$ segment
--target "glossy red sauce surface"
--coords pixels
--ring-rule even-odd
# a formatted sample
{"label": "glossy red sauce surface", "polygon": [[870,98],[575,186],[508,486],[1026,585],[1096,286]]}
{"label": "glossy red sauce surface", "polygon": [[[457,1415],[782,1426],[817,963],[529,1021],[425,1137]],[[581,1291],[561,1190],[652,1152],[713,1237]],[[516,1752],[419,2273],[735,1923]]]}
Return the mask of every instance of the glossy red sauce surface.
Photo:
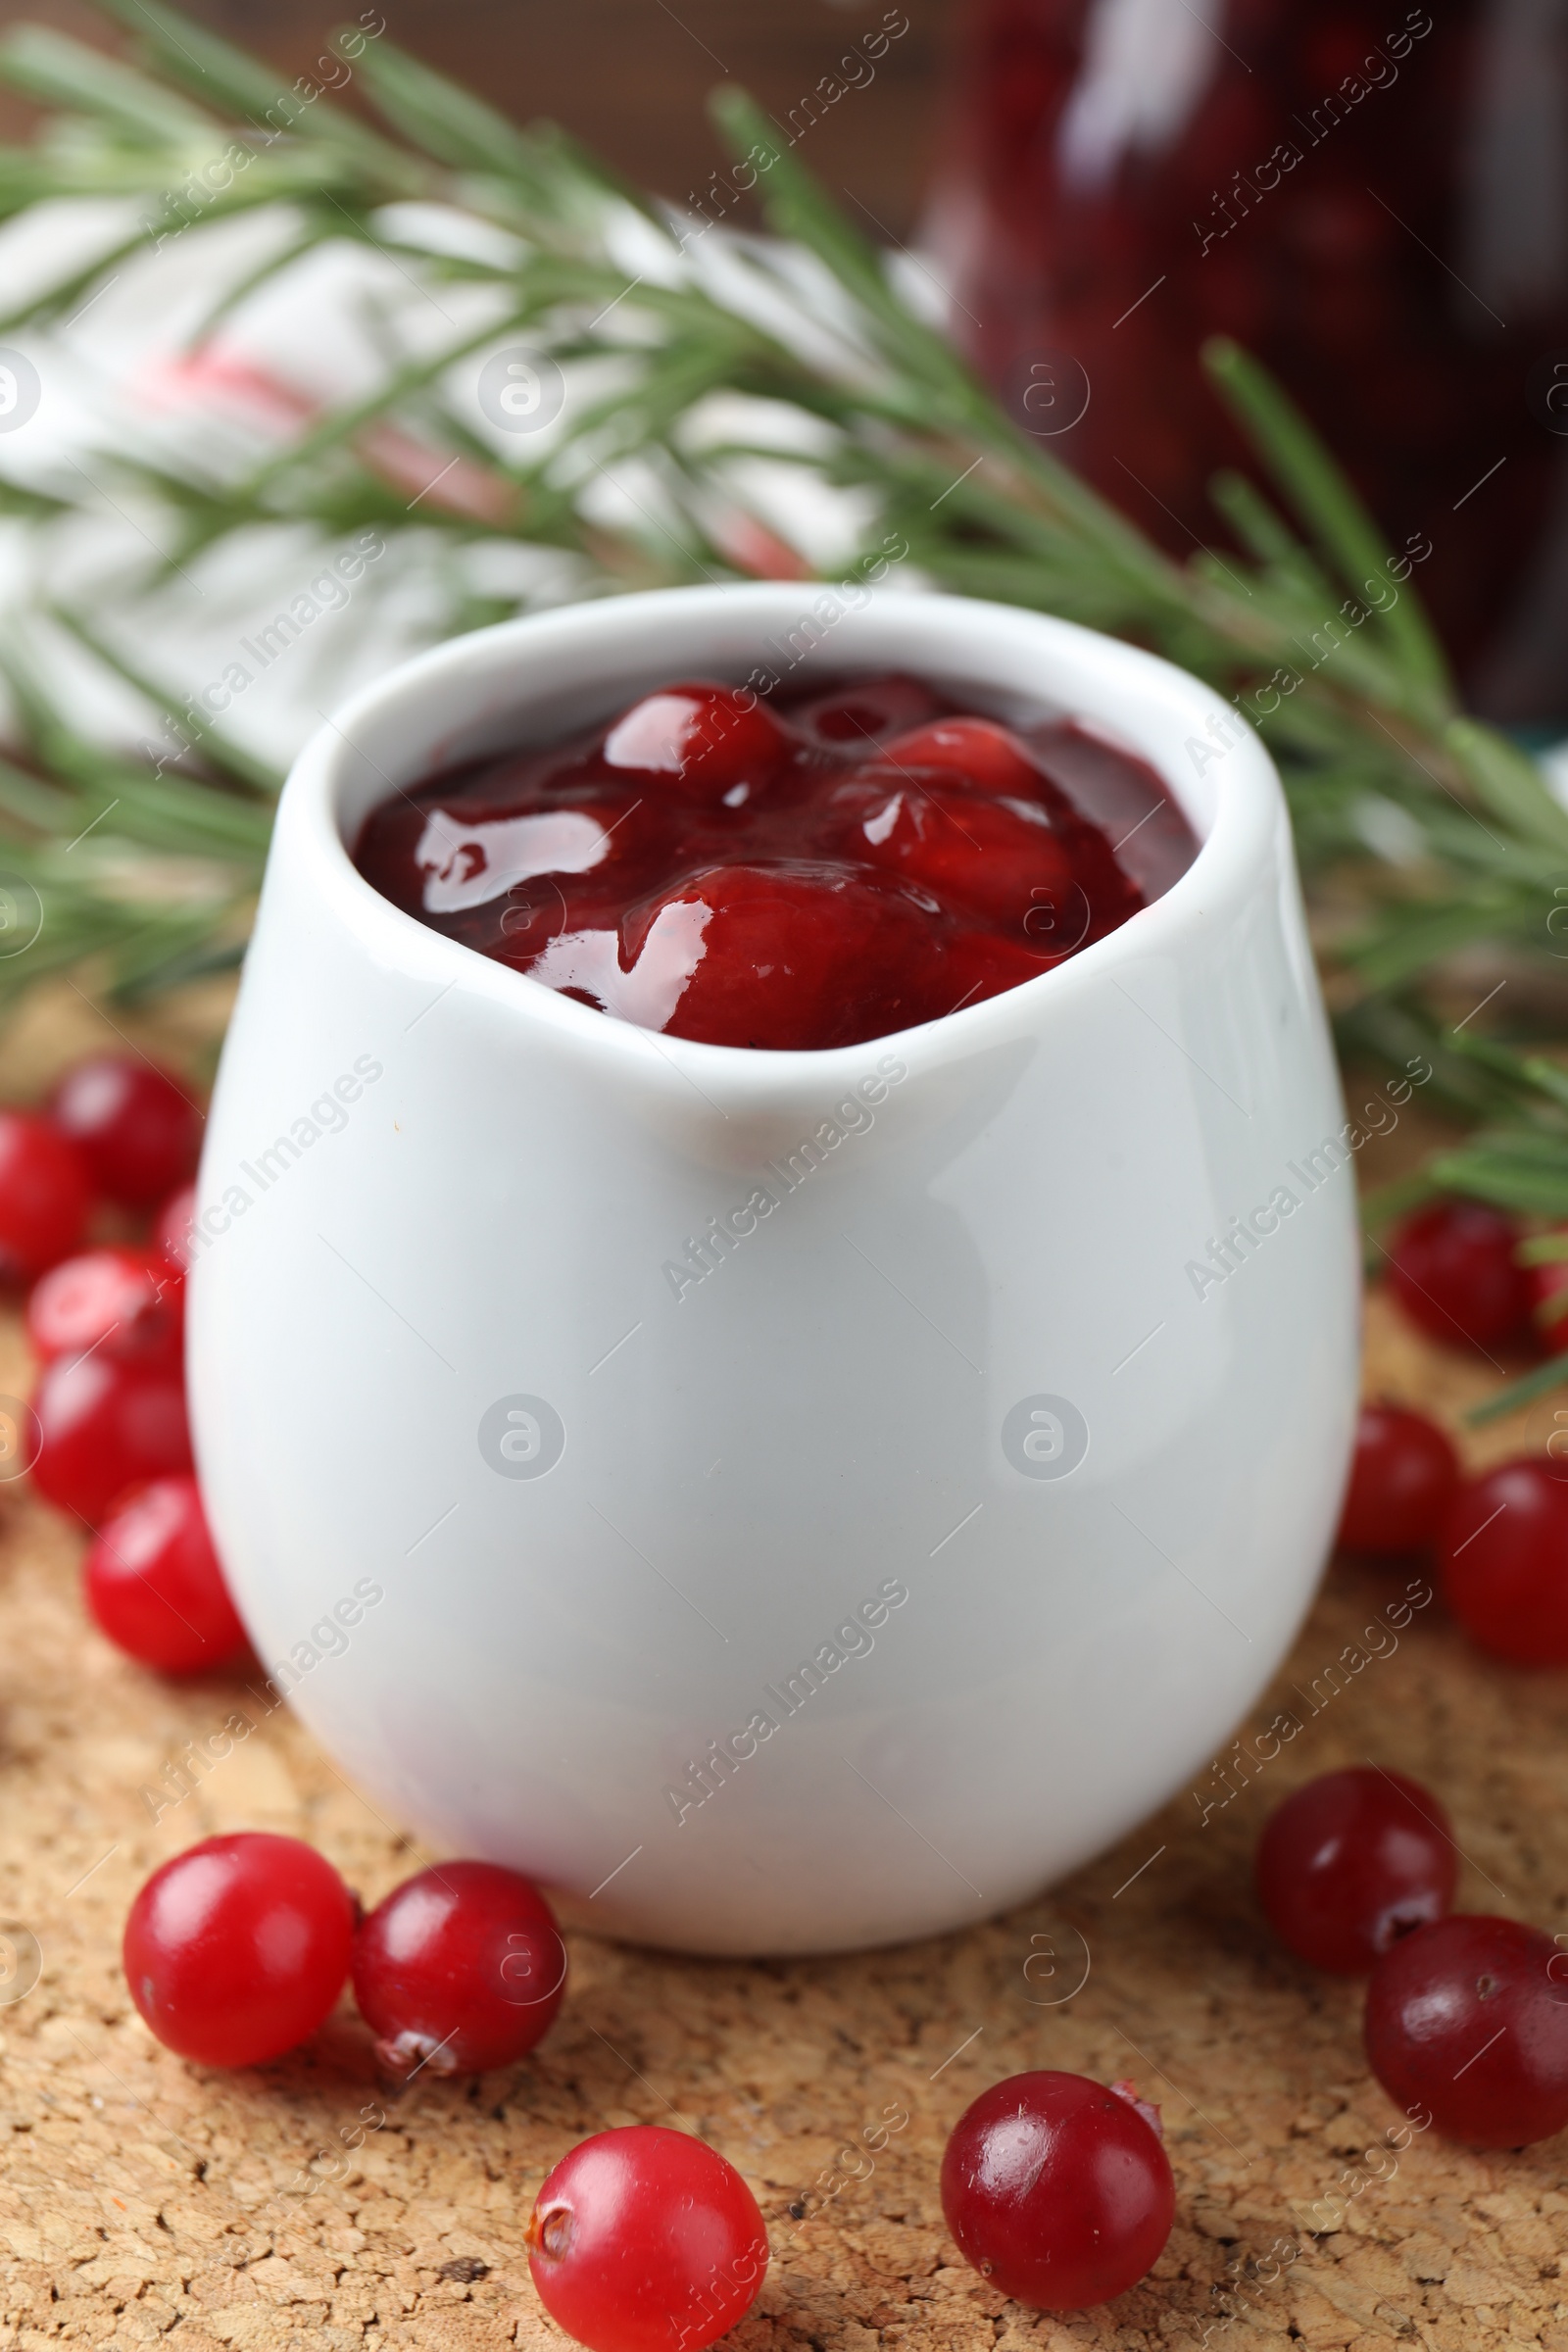
{"label": "glossy red sauce surface", "polygon": [[962,710],[914,678],[888,675],[762,702],[744,690],[683,682],[648,695],[594,733],[464,765],[379,804],[367,818],[354,853],[359,871],[386,898],[437,930],[613,1017],[689,1040],[760,1049],[821,1049],[868,1040],[947,1014],[1029,980],[1116,928],[1185,872],[1200,844],[1152,769],[1068,721],[1016,728]]}

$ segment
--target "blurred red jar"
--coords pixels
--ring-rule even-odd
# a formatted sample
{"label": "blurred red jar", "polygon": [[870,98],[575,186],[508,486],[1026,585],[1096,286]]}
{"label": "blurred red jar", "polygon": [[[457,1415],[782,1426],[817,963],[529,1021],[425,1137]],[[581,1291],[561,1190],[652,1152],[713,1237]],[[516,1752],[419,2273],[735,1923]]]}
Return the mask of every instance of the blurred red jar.
{"label": "blurred red jar", "polygon": [[1491,0],[971,0],[960,71],[961,98],[927,228],[956,287],[955,328],[1022,422],[1180,558],[1226,538],[1205,488],[1216,466],[1244,462],[1244,448],[1200,373],[1199,347],[1212,333],[1235,335],[1280,376],[1351,472],[1396,549],[1429,547],[1412,572],[1484,708],[1505,719],[1568,717],[1559,648],[1568,619],[1568,397],[1550,407],[1550,382],[1568,386],[1568,229],[1562,216],[1561,67],[1547,12]]}

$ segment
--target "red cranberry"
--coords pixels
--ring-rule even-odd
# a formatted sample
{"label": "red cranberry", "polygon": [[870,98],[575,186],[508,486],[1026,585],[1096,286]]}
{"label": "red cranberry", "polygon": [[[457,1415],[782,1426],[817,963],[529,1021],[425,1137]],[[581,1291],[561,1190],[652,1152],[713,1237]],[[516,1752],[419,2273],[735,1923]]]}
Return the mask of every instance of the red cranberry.
{"label": "red cranberry", "polygon": [[938,703],[930,688],[914,678],[896,673],[845,683],[795,707],[789,714],[794,725],[809,738],[828,746],[854,751],[916,727],[937,714]]}
{"label": "red cranberry", "polygon": [[1548,1936],[1508,1919],[1455,1913],[1397,1941],[1377,1965],[1368,1989],[1364,2030],[1368,2061],[1382,2085],[1412,2119],[1424,2111],[1444,2133],[1476,2146],[1513,2149],[1553,2135],[1568,2123],[1568,1985],[1560,1981],[1562,1955]]}
{"label": "red cranberry", "polygon": [[139,1057],[106,1054],[83,1061],[66,1075],[51,1096],[49,1108],[56,1125],[78,1147],[95,1186],[106,1197],[130,1208],[148,1207],[192,1174],[200,1148],[201,1114],[175,1078]]}
{"label": "red cranberry", "polygon": [[1255,1866],[1259,1897],[1271,1928],[1291,1950],[1316,1968],[1347,1974],[1368,1971],[1398,1937],[1445,1915],[1451,1903],[1456,1880],[1455,1852],[1446,1816],[1435,1796],[1404,1777],[1365,1766],[1326,1774],[1294,1792],[1271,1815],[1260,1838]]}
{"label": "red cranberry", "polygon": [[604,758],[610,768],[671,781],[704,804],[738,807],[756,796],[785,760],[789,746],[783,727],[753,694],[716,686],[697,684],[665,688],[635,705],[613,724],[605,741]]}
{"label": "red cranberry", "polygon": [[92,1524],[99,1523],[110,1503],[128,1487],[152,1479],[191,1471],[192,1460],[182,1374],[176,1366],[117,1360],[100,1351],[91,1355],[60,1359],[46,1368],[32,1400],[40,1431],[40,1448],[31,1473],[36,1488],[48,1500]]}
{"label": "red cranberry", "polygon": [[300,1839],[266,1833],[241,1833],[208,1838],[163,1865],[144,1885],[130,1908],[123,1939],[123,1970],[132,1998],[151,2031],[167,2046],[195,2063],[222,2067],[253,2066],[283,2055],[315,2032],[333,2008],[348,1972],[353,1925],[353,1900],[332,1865]]}
{"label": "red cranberry", "polygon": [[1446,1435],[1424,1414],[1392,1403],[1362,1404],[1358,1418],[1348,1486],[1337,1540],[1346,1548],[1380,1555],[1395,1555],[1424,1548],[1435,1542],[1445,1511],[1460,1481],[1459,1460]]}
{"label": "red cranberry", "polygon": [[769,2249],[761,2215],[743,2178],[717,2151],[692,2136],[661,2127],[635,2126],[608,2130],[580,2143],[552,2171],[540,2189],[526,2231],[532,2279],[549,2313],[565,2331],[592,2352],[699,2352],[728,2331],[754,2303],[766,2271]]}
{"label": "red cranberry", "polygon": [[508,1869],[481,1861],[455,1861],[428,1868],[401,1885],[366,1918],[356,1935],[352,1973],[358,2007],[376,2036],[376,2055],[389,2074],[405,2076],[426,2065],[434,2074],[477,2073],[515,2062],[544,2036],[562,2004],[566,1974],[566,1953],[550,1908],[529,1880]]}
{"label": "red cranberry", "polygon": [[973,716],[938,718],[899,736],[882,747],[879,757],[890,765],[909,770],[942,770],[984,793],[1032,800],[1042,793],[1042,771],[1017,737],[997,721]]}
{"label": "red cranberry", "polygon": [[[1532,1320],[1547,1352],[1559,1352],[1568,1348],[1568,1325],[1563,1319],[1568,1313],[1568,1256],[1531,1265],[1528,1270],[1532,1306]],[[1558,1243],[1568,1240],[1568,1228],[1554,1228],[1549,1235],[1541,1238]]]}
{"label": "red cranberry", "polygon": [[1449,1606],[1477,1646],[1515,1665],[1568,1665],[1568,1475],[1544,1458],[1522,1457],[1505,1463],[1460,1488],[1443,1521],[1441,1554],[1443,1588]]}
{"label": "red cranberry", "polygon": [[1167,2241],[1174,2214],[1174,2183],[1160,2136],[1123,2085],[1110,2089],[1077,2075],[1043,2070],[1015,2076],[989,2087],[961,2116],[948,2140],[940,2179],[947,2225],[963,2254],[995,2290],[1045,2311],[1078,2310],[1108,2302],[1144,2278]]}
{"label": "red cranberry", "polygon": [[663,1019],[647,1022],[670,1035],[714,1044],[782,1050],[823,1047],[876,1038],[945,1011],[940,944],[929,939],[921,909],[904,892],[822,865],[719,866],[678,887],[624,924],[625,950],[635,984],[666,991],[669,1008]]}
{"label": "red cranberry", "polygon": [[[868,781],[846,789],[859,803],[851,837],[856,855],[938,899],[956,904],[990,919],[1021,944],[1028,940],[1028,919],[1043,903],[1064,907],[1076,889],[1073,865],[1066,846],[1052,830],[1043,810],[1028,815],[976,792],[964,791],[940,773],[868,771]],[[1087,894],[1076,888],[1082,917],[1066,937],[1074,947],[1088,931],[1091,915]]]}
{"label": "red cranberry", "polygon": [[194,1220],[197,1202],[195,1184],[189,1184],[181,1187],[167,1199],[156,1214],[151,1238],[154,1249],[172,1264],[187,1271],[193,1254],[192,1244]]}
{"label": "red cranberry", "polygon": [[1468,1345],[1482,1350],[1519,1341],[1528,1329],[1533,1295],[1529,1272],[1514,1261],[1519,1233],[1512,1219],[1482,1202],[1451,1199],[1432,1204],[1405,1218],[1395,1230],[1388,1246],[1390,1286],[1407,1315],[1430,1336],[1450,1346]]}
{"label": "red cranberry", "polygon": [[108,1247],[68,1259],[43,1275],[31,1290],[26,1308],[26,1333],[35,1354],[44,1362],[100,1349],[112,1356],[178,1364],[183,1343],[183,1274],[164,1257],[125,1248]]}
{"label": "red cranberry", "polygon": [[1049,967],[1044,950],[979,930],[956,934],[950,942],[946,964],[946,1001],[940,1010],[947,1012],[980,1003],[1040,976]]}
{"label": "red cranberry", "polygon": [[26,1282],[71,1253],[80,1241],[91,1205],[90,1183],[82,1155],[49,1121],[33,1113],[0,1110],[0,1281]]}
{"label": "red cranberry", "polygon": [[245,1646],[246,1633],[230,1598],[209,1531],[195,1479],[182,1475],[154,1480],[120,1496],[88,1551],[84,1573],[87,1604],[100,1629],[122,1649],[152,1669],[176,1676],[220,1667]]}

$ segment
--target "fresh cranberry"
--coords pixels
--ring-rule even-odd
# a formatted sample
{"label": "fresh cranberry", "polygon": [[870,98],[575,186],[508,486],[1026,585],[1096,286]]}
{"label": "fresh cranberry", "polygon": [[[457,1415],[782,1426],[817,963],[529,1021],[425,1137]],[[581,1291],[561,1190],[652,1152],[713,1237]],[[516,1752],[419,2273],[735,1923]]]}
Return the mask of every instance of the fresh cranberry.
{"label": "fresh cranberry", "polygon": [[543,2037],[560,2008],[566,1979],[566,1953],[551,1910],[530,1881],[508,1869],[481,1861],[454,1861],[427,1868],[398,1886],[366,1918],[356,1935],[353,1964],[355,1999],[376,2037],[376,2057],[393,2077],[427,2067],[434,2074],[477,2073],[516,2062]]}
{"label": "fresh cranberry", "polygon": [[49,1121],[32,1113],[0,1110],[0,1281],[26,1282],[71,1253],[83,1236],[91,1203],[91,1188],[83,1156]]}
{"label": "fresh cranberry", "polygon": [[79,1149],[95,1187],[108,1198],[130,1208],[148,1207],[193,1174],[199,1150],[202,1117],[175,1078],[140,1057],[108,1054],[84,1060],[63,1078],[50,1098],[49,1112],[57,1125]]}
{"label": "fresh cranberry", "polygon": [[1482,1350],[1519,1341],[1527,1333],[1533,1298],[1529,1272],[1514,1261],[1520,1234],[1512,1219],[1486,1204],[1468,1200],[1447,1200],[1417,1210],[1395,1229],[1388,1246],[1390,1286],[1405,1312],[1428,1335],[1450,1346],[1468,1345]]}
{"label": "fresh cranberry", "polygon": [[1453,1914],[1398,1940],[1379,1962],[1368,1988],[1364,2032],[1368,2060],[1383,2088],[1414,2119],[1423,2109],[1440,2131],[1454,2138],[1481,2147],[1515,2148],[1551,2136],[1568,2124],[1568,1984],[1561,1952],[1546,1935],[1501,1917]]}
{"label": "fresh cranberry", "polygon": [[1460,1488],[1444,1517],[1441,1547],[1442,1584],[1449,1606],[1477,1646],[1515,1665],[1568,1665],[1568,1464],[1560,1468],[1541,1457],[1521,1457],[1507,1462]]}
{"label": "fresh cranberry", "polygon": [[1456,1852],[1443,1807],[1426,1789],[1399,1775],[1356,1766],[1321,1776],[1288,1797],[1270,1816],[1258,1843],[1255,1868],[1259,1898],[1270,1925],[1288,1948],[1316,1968],[1346,1974],[1365,1972],[1400,1936],[1443,1916],[1451,1904],[1456,1879]]}
{"label": "fresh cranberry", "polygon": [[157,1479],[122,1494],[98,1532],[83,1570],[87,1604],[100,1629],[122,1650],[154,1670],[172,1675],[198,1673],[223,1664],[245,1646],[246,1634],[231,1600],[210,1534],[195,1480],[187,1475]]}
{"label": "fresh cranberry", "polygon": [[181,1187],[168,1198],[155,1215],[151,1244],[170,1263],[188,1271],[192,1256],[193,1228],[197,1202],[195,1184],[189,1184]]}
{"label": "fresh cranberry", "polygon": [[557,2324],[591,2352],[698,2352],[727,2332],[754,2303],[765,2274],[770,2252],[760,2213],[742,2177],[718,2152],[695,2137],[659,2126],[633,2126],[605,2131],[580,2143],[552,2171],[541,2187],[526,2229],[531,2274],[541,2299]]}
{"label": "fresh cranberry", "polygon": [[163,1256],[122,1247],[105,1247],[66,1260],[41,1276],[28,1297],[25,1326],[30,1345],[41,1361],[97,1350],[116,1357],[178,1364],[183,1343],[183,1274]]}
{"label": "fresh cranberry", "polygon": [[1378,1555],[1396,1555],[1425,1548],[1436,1540],[1443,1516],[1460,1481],[1459,1458],[1446,1434],[1424,1414],[1402,1406],[1382,1402],[1361,1405],[1349,1477],[1337,1541],[1346,1548]]}
{"label": "fresh cranberry", "polygon": [[948,2141],[941,2170],[942,2202],[949,2229],[963,2254],[996,2291],[1046,2311],[1079,2310],[1108,2302],[1144,2278],[1167,2241],[1174,2215],[1174,2183],[1160,2133],[1124,2084],[1108,2088],[1080,2076],[1052,2070],[1020,2074],[990,2086],[960,2117]]}
{"label": "fresh cranberry", "polygon": [[[1531,1265],[1528,1270],[1533,1322],[1547,1352],[1558,1352],[1568,1348],[1568,1325],[1563,1320],[1568,1314],[1568,1257],[1559,1257]],[[1568,1228],[1555,1228],[1542,1240],[1559,1244],[1568,1241]]]}
{"label": "fresh cranberry", "polygon": [[313,2034],[333,2008],[348,1973],[354,1917],[352,1897],[332,1865],[300,1839],[267,1833],[240,1833],[208,1838],[166,1863],[143,1885],[130,1909],[123,1939],[123,1973],[136,2007],[157,2038],[189,2061],[217,2067],[253,2066],[283,2055]]}
{"label": "fresh cranberry", "polygon": [[671,687],[645,698],[616,721],[606,738],[603,755],[610,768],[671,782],[703,803],[739,807],[763,788],[787,756],[788,740],[778,722],[754,695],[718,686],[697,684]]}
{"label": "fresh cranberry", "polygon": [[33,1398],[41,1446],[31,1473],[36,1488],[48,1500],[94,1525],[101,1521],[109,1504],[127,1488],[155,1478],[190,1472],[192,1460],[182,1373],[175,1366],[116,1360],[101,1350],[91,1355],[59,1359],[46,1367]]}

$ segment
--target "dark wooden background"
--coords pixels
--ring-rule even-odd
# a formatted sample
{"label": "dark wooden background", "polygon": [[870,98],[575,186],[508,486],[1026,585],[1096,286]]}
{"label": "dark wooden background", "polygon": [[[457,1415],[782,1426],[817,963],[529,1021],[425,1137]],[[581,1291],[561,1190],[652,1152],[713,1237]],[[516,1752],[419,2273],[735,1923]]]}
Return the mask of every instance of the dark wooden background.
{"label": "dark wooden background", "polygon": [[[548,115],[564,123],[640,183],[681,201],[722,158],[703,111],[708,92],[728,76],[747,85],[772,113],[785,118],[853,42],[879,25],[891,0],[376,0],[394,40],[462,79],[517,120]],[[848,191],[902,239],[909,233],[937,136],[953,25],[961,0],[897,0],[911,28],[890,46],[870,84],[852,91],[812,129],[804,156],[831,187]],[[362,0],[182,0],[188,14],[276,63],[285,79],[307,69],[335,24],[356,18]],[[102,41],[104,24],[82,0],[0,0],[0,25],[28,19]],[[0,95],[0,135],[19,135],[27,111]]]}

